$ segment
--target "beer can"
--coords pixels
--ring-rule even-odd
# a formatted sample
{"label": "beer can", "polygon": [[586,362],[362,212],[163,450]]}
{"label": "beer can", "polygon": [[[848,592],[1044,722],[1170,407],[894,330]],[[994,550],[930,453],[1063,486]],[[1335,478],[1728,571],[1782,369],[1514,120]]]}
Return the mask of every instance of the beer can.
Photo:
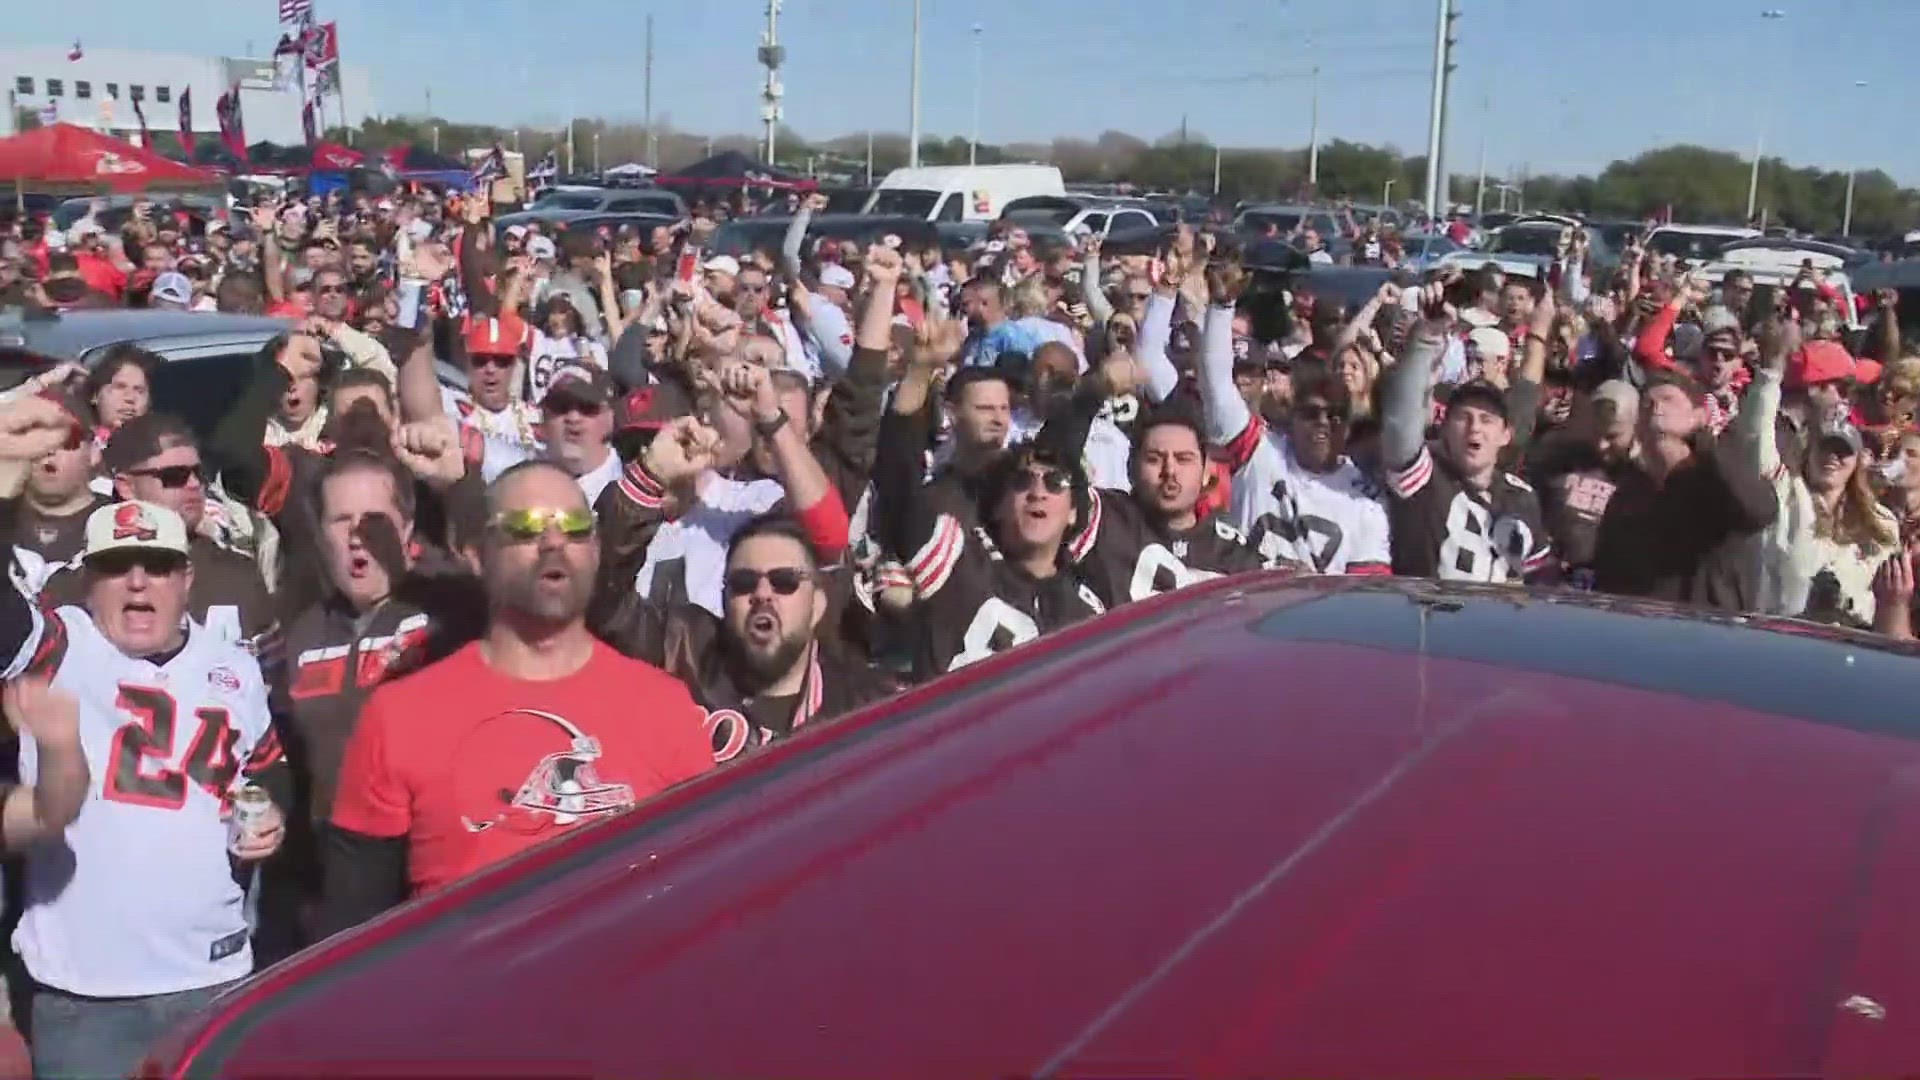
{"label": "beer can", "polygon": [[256,838],[264,829],[264,822],[273,804],[270,796],[262,787],[249,783],[242,783],[232,790],[232,808],[228,823],[229,841],[230,850],[238,847],[242,840]]}

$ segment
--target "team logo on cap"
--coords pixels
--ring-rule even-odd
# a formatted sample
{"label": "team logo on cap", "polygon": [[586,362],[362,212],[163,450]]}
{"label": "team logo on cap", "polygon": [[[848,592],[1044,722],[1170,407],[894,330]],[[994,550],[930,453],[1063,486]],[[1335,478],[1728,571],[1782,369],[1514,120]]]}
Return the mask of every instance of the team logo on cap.
{"label": "team logo on cap", "polygon": [[114,540],[133,539],[141,541],[152,541],[158,537],[158,526],[138,503],[128,502],[116,507],[112,537]]}
{"label": "team logo on cap", "polygon": [[627,396],[625,402],[625,408],[630,416],[637,416],[644,415],[651,407],[655,394],[654,388],[650,386],[632,390]]}

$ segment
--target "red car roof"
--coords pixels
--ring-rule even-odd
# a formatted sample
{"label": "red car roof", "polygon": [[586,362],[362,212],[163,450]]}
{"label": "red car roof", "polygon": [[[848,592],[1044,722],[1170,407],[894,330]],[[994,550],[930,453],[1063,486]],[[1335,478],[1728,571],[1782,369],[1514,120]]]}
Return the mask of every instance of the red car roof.
{"label": "red car roof", "polygon": [[679,787],[625,818],[560,840],[272,969],[167,1046],[150,1075],[369,1076],[1605,1075],[1891,1074],[1920,1060],[1920,892],[1920,744],[1913,739],[1916,659],[1840,635],[1775,633],[1638,606],[1406,583],[1228,579],[1131,607]]}

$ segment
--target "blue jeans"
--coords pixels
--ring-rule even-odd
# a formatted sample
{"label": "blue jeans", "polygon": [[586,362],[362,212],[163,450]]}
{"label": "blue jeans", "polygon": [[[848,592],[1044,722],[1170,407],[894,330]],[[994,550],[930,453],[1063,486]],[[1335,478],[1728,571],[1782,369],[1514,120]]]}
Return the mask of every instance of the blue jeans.
{"label": "blue jeans", "polygon": [[35,1080],[97,1080],[129,1076],[159,1038],[235,983],[229,982],[210,987],[167,994],[124,998],[96,998],[74,995],[44,986],[35,987],[31,1007],[30,1049]]}

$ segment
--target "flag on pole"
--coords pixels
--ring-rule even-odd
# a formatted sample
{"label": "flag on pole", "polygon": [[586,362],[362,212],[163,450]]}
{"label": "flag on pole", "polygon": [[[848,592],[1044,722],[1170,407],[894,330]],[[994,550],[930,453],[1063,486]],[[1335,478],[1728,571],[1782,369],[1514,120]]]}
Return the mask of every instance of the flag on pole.
{"label": "flag on pole", "polygon": [[70,62],[76,62],[82,59],[84,54],[80,40],[76,39],[68,53],[67,58]]}
{"label": "flag on pole", "polygon": [[310,98],[303,104],[302,115],[303,130],[306,142],[309,147],[313,147],[318,141],[315,112],[315,101]]}
{"label": "flag on pole", "polygon": [[550,150],[526,176],[529,192],[536,193],[552,185],[557,179],[559,173],[558,156],[557,150]]}
{"label": "flag on pole", "polygon": [[153,141],[143,109],[142,102],[136,98],[133,102],[133,110],[137,120],[140,137],[140,146],[144,149],[153,150]]}
{"label": "flag on pole", "polygon": [[508,175],[502,146],[496,142],[491,149],[472,170],[472,180],[477,187]]}
{"label": "flag on pole", "polygon": [[50,101],[40,109],[40,117],[42,125],[50,125],[59,121],[58,101]]}
{"label": "flag on pole", "polygon": [[217,100],[216,107],[222,142],[235,160],[241,163],[247,162],[248,156],[241,105],[239,84],[235,83]]}
{"label": "flag on pole", "polygon": [[180,92],[178,104],[178,136],[181,148],[191,163],[193,155],[195,140],[192,129],[191,88],[187,87]]}
{"label": "flag on pole", "polygon": [[284,24],[298,23],[310,17],[312,12],[312,0],[278,0],[279,21]]}

